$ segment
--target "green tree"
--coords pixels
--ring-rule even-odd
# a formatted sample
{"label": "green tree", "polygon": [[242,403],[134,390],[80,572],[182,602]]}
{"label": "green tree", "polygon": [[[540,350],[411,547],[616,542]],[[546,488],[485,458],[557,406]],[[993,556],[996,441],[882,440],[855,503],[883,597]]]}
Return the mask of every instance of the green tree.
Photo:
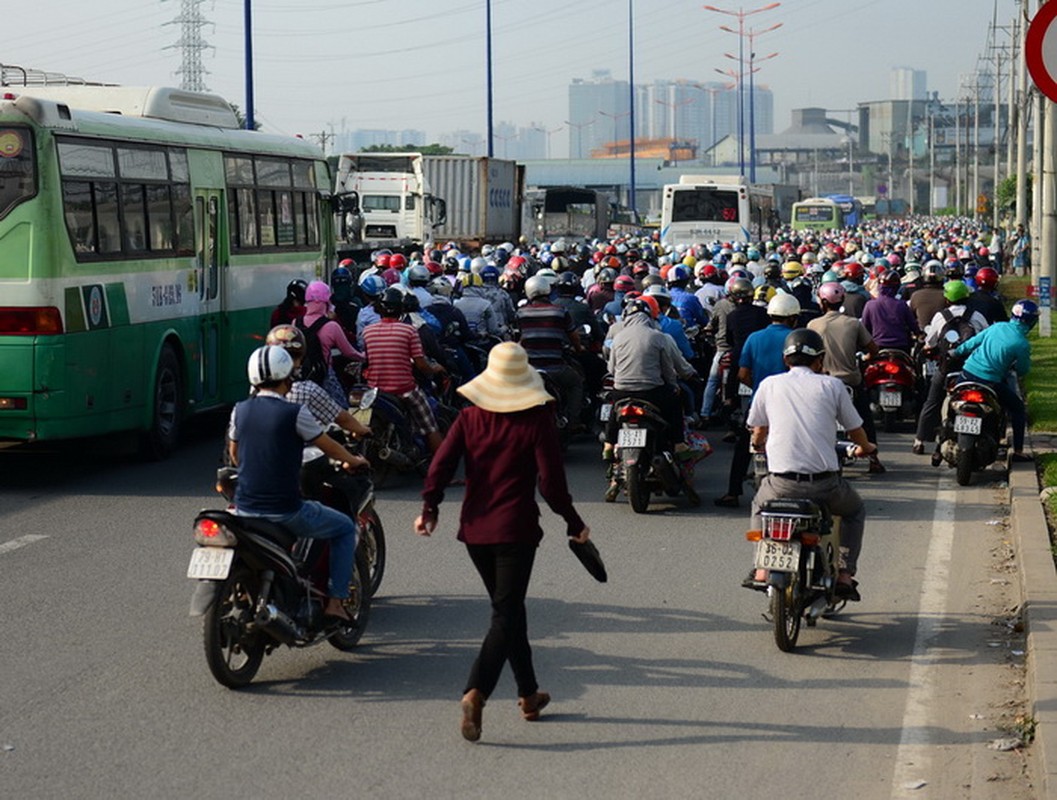
{"label": "green tree", "polygon": [[437,143],[432,144],[419,146],[420,145],[406,144],[402,146],[392,145],[372,145],[361,148],[360,152],[369,153],[417,152],[426,155],[449,155],[455,152],[453,148],[441,145]]}
{"label": "green tree", "polygon": [[[1016,212],[1017,186],[1017,175],[1011,175],[999,184],[997,192],[997,201],[1000,209]],[[1033,176],[1028,173],[1027,198],[1027,204],[1029,211],[1032,204],[1033,182]]]}
{"label": "green tree", "polygon": [[[237,104],[232,103],[231,106],[238,121],[240,128],[245,129],[246,125],[246,117]],[[255,118],[253,129],[256,130],[261,130],[261,124],[259,120]]]}

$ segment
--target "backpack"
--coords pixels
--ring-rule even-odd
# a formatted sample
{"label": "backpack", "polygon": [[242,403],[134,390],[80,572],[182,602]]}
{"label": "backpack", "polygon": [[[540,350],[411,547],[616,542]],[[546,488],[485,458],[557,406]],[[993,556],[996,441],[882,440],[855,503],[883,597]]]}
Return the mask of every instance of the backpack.
{"label": "backpack", "polygon": [[[976,335],[977,331],[971,323],[970,318],[973,312],[968,307],[956,316],[948,307],[940,312],[945,320],[944,324],[940,331],[937,347],[939,352],[939,362],[942,367],[948,367],[954,359],[951,355],[951,351],[969,339]],[[951,331],[956,332],[958,339],[954,342],[948,341],[947,334]]]}
{"label": "backpack", "polygon": [[301,380],[310,380],[323,387],[328,371],[328,367],[324,358],[322,344],[319,338],[319,333],[323,326],[329,321],[326,316],[322,316],[310,326],[305,326],[303,317],[297,319],[296,324],[303,334],[306,341],[306,351],[299,369]]}

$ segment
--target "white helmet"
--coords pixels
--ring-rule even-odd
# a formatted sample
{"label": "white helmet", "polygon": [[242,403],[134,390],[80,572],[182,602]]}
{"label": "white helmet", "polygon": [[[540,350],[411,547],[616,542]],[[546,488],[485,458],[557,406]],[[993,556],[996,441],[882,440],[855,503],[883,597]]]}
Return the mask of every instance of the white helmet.
{"label": "white helmet", "polygon": [[801,310],[800,304],[794,296],[783,291],[778,291],[769,302],[767,308],[767,316],[780,318],[796,316],[800,314]]}
{"label": "white helmet", "polygon": [[551,292],[551,281],[545,277],[537,274],[527,280],[524,289],[526,297],[529,301],[541,297],[545,298],[550,296]]}
{"label": "white helmet", "polygon": [[470,271],[477,274],[480,274],[481,269],[488,265],[487,260],[483,257],[479,256],[474,258],[470,262]]}
{"label": "white helmet", "polygon": [[265,383],[276,383],[285,379],[292,374],[294,367],[293,359],[284,347],[268,345],[257,349],[251,354],[247,366],[247,372],[250,383],[255,387]]}

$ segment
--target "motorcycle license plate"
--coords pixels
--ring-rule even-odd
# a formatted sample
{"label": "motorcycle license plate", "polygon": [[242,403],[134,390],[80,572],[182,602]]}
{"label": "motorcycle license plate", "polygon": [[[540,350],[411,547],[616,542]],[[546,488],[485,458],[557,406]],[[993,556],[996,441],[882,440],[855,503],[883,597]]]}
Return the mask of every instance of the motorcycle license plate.
{"label": "motorcycle license plate", "polygon": [[781,572],[795,572],[798,566],[800,551],[800,541],[779,542],[765,539],[757,542],[755,556],[755,568]]}
{"label": "motorcycle license plate", "polygon": [[982,418],[965,416],[960,415],[955,417],[953,428],[955,433],[962,433],[966,434],[979,435],[982,430]]}
{"label": "motorcycle license plate", "polygon": [[930,360],[925,362],[925,372],[926,376],[930,378],[934,376],[938,370],[938,364],[934,361]]}
{"label": "motorcycle license plate", "polygon": [[233,548],[211,547],[198,547],[193,551],[187,573],[187,577],[191,579],[208,580],[222,580],[228,576],[235,552]]}
{"label": "motorcycle license plate", "polygon": [[897,408],[901,406],[902,402],[902,396],[900,391],[891,391],[881,390],[879,397],[879,403],[882,408]]}
{"label": "motorcycle license plate", "polygon": [[617,445],[621,448],[641,448],[646,446],[647,430],[644,428],[621,428],[618,433],[618,438]]}
{"label": "motorcycle license plate", "polygon": [[610,418],[612,410],[612,403],[607,403],[602,405],[601,406],[599,412],[599,419],[603,422],[607,422]]}
{"label": "motorcycle license plate", "polygon": [[373,408],[369,408],[363,409],[356,409],[353,413],[354,418],[366,426],[370,425],[372,416]]}

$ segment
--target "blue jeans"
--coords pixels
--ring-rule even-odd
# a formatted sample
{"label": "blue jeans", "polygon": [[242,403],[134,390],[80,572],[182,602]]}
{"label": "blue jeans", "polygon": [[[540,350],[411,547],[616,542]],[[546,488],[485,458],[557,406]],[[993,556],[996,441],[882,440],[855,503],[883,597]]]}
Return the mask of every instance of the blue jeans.
{"label": "blue jeans", "polygon": [[291,515],[270,518],[300,537],[330,540],[329,558],[330,596],[341,599],[348,598],[356,544],[356,526],[354,520],[342,513],[327,507],[316,501],[306,500],[298,511]]}
{"label": "blue jeans", "polygon": [[719,388],[719,363],[724,351],[717,350],[712,361],[702,401],[701,411],[701,415],[705,420],[712,415],[712,410],[715,404],[716,395]]}

